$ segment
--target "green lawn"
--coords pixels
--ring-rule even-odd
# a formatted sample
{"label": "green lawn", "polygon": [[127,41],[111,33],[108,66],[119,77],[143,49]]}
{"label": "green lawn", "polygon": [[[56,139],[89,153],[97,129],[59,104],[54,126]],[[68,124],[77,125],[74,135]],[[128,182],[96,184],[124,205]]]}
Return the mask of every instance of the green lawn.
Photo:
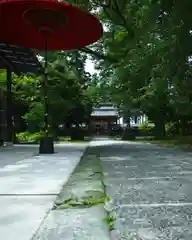
{"label": "green lawn", "polygon": [[92,139],[89,137],[85,137],[84,140],[71,140],[71,137],[59,137],[58,140],[58,142],[88,142]]}

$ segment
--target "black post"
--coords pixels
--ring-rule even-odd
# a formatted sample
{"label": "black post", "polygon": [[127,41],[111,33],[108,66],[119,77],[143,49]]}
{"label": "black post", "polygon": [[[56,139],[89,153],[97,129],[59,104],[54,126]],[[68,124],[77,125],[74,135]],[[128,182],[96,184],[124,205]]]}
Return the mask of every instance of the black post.
{"label": "black post", "polygon": [[5,121],[3,120],[5,120],[4,117],[5,119],[4,113],[5,109],[3,108],[5,107],[4,104],[4,98],[3,91],[4,90],[0,89],[0,146],[3,146],[5,138],[4,140]]}
{"label": "black post", "polygon": [[47,81],[48,77],[48,66],[47,49],[47,42],[46,40],[45,55],[45,62],[44,83],[43,89],[44,93],[44,116],[45,132],[45,136],[48,137],[49,133],[49,129],[48,114],[49,110],[48,101],[48,88],[47,90],[48,86],[46,85],[48,85]]}
{"label": "black post", "polygon": [[49,115],[48,95],[48,82],[47,84],[48,76],[48,67],[47,50],[47,41],[45,41],[45,62],[44,77],[42,85],[44,96],[44,126],[45,136],[41,139],[40,143],[39,152],[41,154],[53,154],[54,152],[54,144],[53,137],[49,136],[49,118],[48,113]]}
{"label": "black post", "polygon": [[12,71],[9,69],[7,69],[6,86],[6,126],[6,131],[7,135],[6,140],[7,143],[13,144],[13,129],[12,112]]}

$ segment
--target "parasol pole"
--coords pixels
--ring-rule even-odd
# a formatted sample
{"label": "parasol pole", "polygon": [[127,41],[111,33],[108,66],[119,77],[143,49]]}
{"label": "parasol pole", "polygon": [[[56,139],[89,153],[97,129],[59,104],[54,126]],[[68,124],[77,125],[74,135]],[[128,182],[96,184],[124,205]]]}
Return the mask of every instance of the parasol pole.
{"label": "parasol pole", "polygon": [[48,56],[47,52],[48,48],[48,41],[46,36],[45,39],[45,52],[44,59],[45,57],[44,72],[44,77],[42,87],[43,87],[44,101],[44,128],[45,136],[41,139],[40,143],[39,152],[41,154],[50,154],[54,153],[54,142],[53,137],[49,136],[49,112],[48,93]]}
{"label": "parasol pole", "polygon": [[[55,0],[32,0],[28,1],[24,0],[6,0],[0,1],[1,5],[0,12],[1,34],[1,40],[6,40],[7,43],[21,46],[47,52],[47,50],[51,51],[64,50],[70,50],[84,47],[93,43],[100,39],[103,33],[103,29],[99,20],[91,14],[72,5],[64,2],[58,2]],[[47,55],[45,55],[45,69],[44,76],[42,76],[42,89],[44,97],[44,125],[45,134],[41,140],[39,152],[44,154],[47,153],[54,153],[54,144],[53,137],[49,135],[48,114],[48,97],[47,74]],[[14,27],[17,22],[19,23],[19,27]],[[26,35],[25,39],[20,36]],[[87,33],[89,29],[89,35]]]}
{"label": "parasol pole", "polygon": [[13,113],[13,109],[12,104],[13,104],[12,99],[12,72],[10,68],[7,68],[6,85],[6,117],[6,124],[7,140],[6,138],[7,145],[13,145],[13,121],[12,117]]}
{"label": "parasol pole", "polygon": [[48,137],[49,135],[49,130],[48,113],[49,109],[48,108],[48,87],[47,83],[48,79],[48,64],[47,47],[47,39],[45,39],[45,64],[44,68],[45,66],[44,75],[44,116],[45,132],[45,136]]}

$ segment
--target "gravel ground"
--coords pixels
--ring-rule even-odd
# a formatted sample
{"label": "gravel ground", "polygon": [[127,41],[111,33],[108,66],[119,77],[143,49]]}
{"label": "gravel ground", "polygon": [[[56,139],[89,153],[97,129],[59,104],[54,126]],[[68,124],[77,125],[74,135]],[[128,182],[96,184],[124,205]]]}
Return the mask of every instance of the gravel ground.
{"label": "gravel ground", "polygon": [[104,175],[107,192],[111,200],[105,207],[116,215],[115,228],[111,235],[114,240],[124,239],[131,240],[192,240],[192,193],[191,189],[192,183],[192,153],[183,152],[179,150],[143,143],[102,140],[93,142],[94,151],[100,154]]}

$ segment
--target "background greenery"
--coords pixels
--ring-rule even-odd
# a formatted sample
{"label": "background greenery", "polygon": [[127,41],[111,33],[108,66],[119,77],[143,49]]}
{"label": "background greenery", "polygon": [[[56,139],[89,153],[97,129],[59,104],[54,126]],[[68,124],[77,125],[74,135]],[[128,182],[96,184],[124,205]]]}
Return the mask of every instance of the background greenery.
{"label": "background greenery", "polygon": [[[89,123],[93,103],[110,101],[116,106],[128,122],[131,115],[141,112],[147,115],[150,121],[155,124],[154,135],[159,139],[169,136],[178,135],[184,136],[191,135],[192,129],[192,71],[191,58],[192,46],[191,42],[192,34],[192,23],[191,18],[192,0],[181,1],[177,0],[113,0],[109,1],[97,0],[69,0],[68,2],[76,5],[97,15],[104,27],[103,38],[91,46],[65,53],[61,52],[49,53],[49,74],[48,87],[50,119],[53,132],[57,132],[58,125],[64,123],[68,126],[74,124],[78,126],[83,122]],[[39,132],[43,123],[43,103],[40,77],[19,77],[14,75],[13,91],[14,95],[14,108],[15,126],[17,132]],[[91,74],[85,72],[85,61],[90,57],[95,63],[99,74]],[[1,72],[0,78],[2,89],[4,85],[5,73]]]}

